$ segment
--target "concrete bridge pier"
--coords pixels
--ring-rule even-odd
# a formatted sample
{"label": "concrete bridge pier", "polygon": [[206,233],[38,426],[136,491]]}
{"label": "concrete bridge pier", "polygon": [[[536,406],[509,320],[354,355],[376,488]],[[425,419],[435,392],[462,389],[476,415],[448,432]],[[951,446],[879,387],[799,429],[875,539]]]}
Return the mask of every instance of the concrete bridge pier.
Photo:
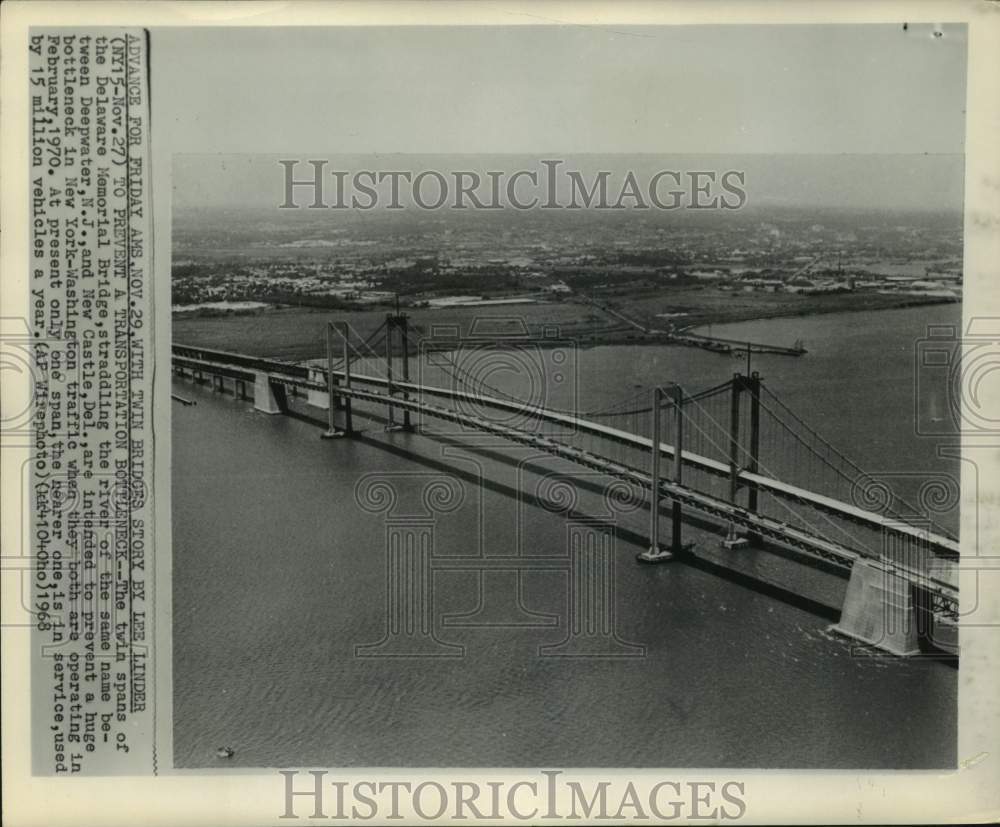
{"label": "concrete bridge pier", "polygon": [[920,653],[916,590],[909,580],[893,573],[874,562],[860,559],[853,564],[840,619],[830,630],[898,656],[910,656]]}
{"label": "concrete bridge pier", "polygon": [[269,375],[265,372],[255,371],[254,402],[255,409],[266,414],[283,414],[288,412],[287,394],[284,385],[272,382]]}

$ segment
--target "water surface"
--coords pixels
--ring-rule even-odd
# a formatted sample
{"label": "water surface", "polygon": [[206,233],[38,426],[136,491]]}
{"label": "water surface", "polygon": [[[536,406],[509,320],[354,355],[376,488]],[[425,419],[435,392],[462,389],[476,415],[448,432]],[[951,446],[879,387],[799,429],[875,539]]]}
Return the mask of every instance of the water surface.
{"label": "water surface", "polygon": [[[359,508],[354,493],[361,477],[376,471],[398,486],[395,516],[419,513],[421,488],[434,476],[454,475],[465,495],[457,510],[434,515],[434,552],[441,556],[564,555],[571,529],[584,523],[584,514],[558,515],[511,495],[511,490],[536,487],[546,461],[493,444],[470,450],[464,442],[385,432],[374,422],[356,440],[319,440],[317,426],[299,418],[259,415],[248,405],[178,380],[176,390],[199,404],[173,407],[174,714],[176,764],[183,767],[215,766],[218,745],[234,747],[233,766],[656,766],[858,768],[925,768],[955,764],[957,671],[940,663],[865,656],[825,630],[829,621],[688,565],[637,566],[629,536],[617,537],[615,625],[622,641],[645,646],[643,658],[570,658],[540,657],[539,648],[566,638],[567,578],[561,570],[524,575],[521,607],[514,602],[514,575],[440,571],[434,581],[436,636],[464,650],[462,658],[355,658],[355,645],[379,641],[386,628],[386,517]],[[933,446],[912,430],[912,345],[926,327],[956,313],[954,305],[887,312],[773,321],[740,327],[739,335],[779,342],[804,338],[811,353],[800,359],[754,356],[754,366],[802,413],[876,467],[919,470],[942,467]],[[694,389],[719,383],[741,366],[731,358],[682,347],[601,347],[576,353],[579,379],[552,392],[598,404],[653,381],[675,379]],[[624,519],[641,531],[643,514]],[[694,539],[717,541],[691,528]]]}

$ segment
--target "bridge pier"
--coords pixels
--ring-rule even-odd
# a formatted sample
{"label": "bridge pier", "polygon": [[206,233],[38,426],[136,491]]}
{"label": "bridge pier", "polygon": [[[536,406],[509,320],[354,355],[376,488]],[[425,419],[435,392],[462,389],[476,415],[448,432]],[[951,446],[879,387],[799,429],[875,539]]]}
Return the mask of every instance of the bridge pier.
{"label": "bridge pier", "polygon": [[[327,383],[330,436],[351,433],[351,399],[356,398],[368,405],[392,405],[402,412],[404,403],[419,413],[472,428],[617,478],[642,491],[651,490],[649,548],[638,559],[650,562],[668,560],[682,550],[682,508],[730,524],[732,535],[737,527],[751,536],[757,531],[797,557],[853,567],[837,631],[894,654],[909,655],[931,644],[955,652],[958,614],[957,560],[960,549],[957,540],[931,531],[933,524],[918,529],[910,515],[897,524],[885,516],[770,477],[766,466],[754,475],[759,427],[751,406],[749,450],[731,451],[729,465],[695,450],[684,451],[684,430],[698,427],[678,387],[672,410],[679,412],[676,423],[673,482],[666,482],[659,477],[663,443],[660,431],[664,388],[654,393],[655,426],[651,440],[623,430],[613,434],[614,444],[628,446],[628,460],[585,442],[591,450],[528,430],[497,425],[493,420],[461,410],[461,401],[482,401],[472,392],[400,382],[391,401],[380,391],[388,382],[365,372],[353,378],[359,387],[352,389],[351,358],[347,325],[343,325],[344,370]],[[323,387],[305,367],[242,354],[197,350],[174,345],[174,367],[179,376],[192,375],[215,386],[219,376],[234,378],[233,394],[245,397],[247,383],[254,382],[254,408],[268,414],[288,413],[288,387]],[[884,546],[880,554],[859,562],[855,548],[820,534],[816,526],[782,523],[764,514],[754,516],[758,491],[779,502],[790,502],[883,532]],[[601,440],[608,438],[608,427],[561,411],[535,411],[539,419]],[[682,461],[699,474],[709,472],[733,485],[728,497],[713,486],[706,490],[681,480]],[[660,546],[659,525],[662,498],[672,499],[673,537],[669,550]],[[524,406],[496,398],[488,403],[500,412],[520,411]],[[344,431],[334,429],[333,409],[339,397],[344,409]],[[652,449],[650,474],[633,457]],[[747,489],[749,505],[742,509],[736,499],[740,486]],[[739,434],[739,399],[733,405],[735,427],[730,432]],[[731,391],[724,384],[706,392],[710,398]],[[946,567],[946,574],[930,576],[936,565]],[[761,407],[773,418],[777,416],[762,398]],[[741,470],[736,460],[749,454],[750,459]],[[328,371],[333,374],[331,337]],[[750,384],[752,404],[755,374]],[[907,558],[919,552],[916,562]]]}
{"label": "bridge pier", "polygon": [[728,528],[726,537],[721,542],[722,547],[731,550],[747,547],[749,543],[748,537],[738,533],[734,524],[730,523]]}
{"label": "bridge pier", "polygon": [[266,414],[283,414],[288,412],[287,394],[284,385],[272,383],[269,375],[265,372],[255,371],[254,402],[255,409]]}
{"label": "bridge pier", "polygon": [[909,580],[892,573],[874,562],[859,559],[853,565],[840,619],[830,630],[898,656],[910,656],[920,652],[915,589]]}

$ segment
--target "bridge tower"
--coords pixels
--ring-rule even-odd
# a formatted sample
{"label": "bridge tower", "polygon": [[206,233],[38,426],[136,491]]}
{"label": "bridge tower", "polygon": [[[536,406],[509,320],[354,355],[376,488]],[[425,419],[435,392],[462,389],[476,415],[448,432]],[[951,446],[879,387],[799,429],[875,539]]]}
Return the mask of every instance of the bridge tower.
{"label": "bridge tower", "polygon": [[[748,388],[750,396],[750,417],[749,454],[746,471],[756,474],[759,469],[760,431],[760,401],[761,379],[759,373],[754,370],[748,381]],[[748,511],[757,515],[759,508],[758,503],[759,491],[756,483],[748,483]],[[751,542],[759,541],[759,535],[750,532],[747,539]]]}
{"label": "bridge tower", "polygon": [[[328,429],[321,437],[327,439],[353,435],[352,408],[352,398],[346,395],[341,398],[337,393],[338,384],[334,369],[334,354],[336,340],[339,336],[342,346],[343,376],[343,388],[349,390],[351,386],[351,354],[349,338],[349,327],[347,323],[336,323],[328,322],[326,330],[327,372],[327,391]],[[344,411],[344,429],[338,429],[335,424],[335,410],[341,406]]]}
{"label": "bridge tower", "polygon": [[[386,430],[398,430],[411,431],[412,427],[409,409],[404,409],[402,413],[402,425],[395,425],[395,407],[390,403],[394,394],[393,377],[393,365],[395,349],[395,339],[399,339],[402,364],[402,383],[409,384],[409,378],[408,315],[399,312],[398,301],[395,313],[386,315],[386,334],[385,343],[387,387],[387,394],[390,400],[388,407],[388,422]],[[408,393],[404,388],[402,395],[405,400],[409,398]]]}
{"label": "bridge tower", "polygon": [[[760,417],[760,375],[755,371],[748,377],[736,372],[731,381],[729,444],[729,501],[737,506],[740,486],[739,477],[741,470],[756,473],[759,465]],[[734,549],[744,547],[757,536],[750,534],[745,536],[738,534],[735,524],[730,521],[726,537],[722,542],[723,548]],[[741,425],[741,396],[745,392],[749,397],[749,445],[744,448],[740,445]],[[758,487],[752,483],[747,485],[748,491],[747,510],[753,513],[758,511]],[[746,454],[746,465],[741,467],[741,453]]]}
{"label": "bridge tower", "polygon": [[654,563],[665,562],[687,549],[682,542],[682,515],[680,502],[674,498],[671,509],[672,539],[670,550],[662,549],[659,542],[660,478],[661,411],[665,397],[669,397],[671,408],[674,413],[673,458],[672,481],[678,485],[682,483],[683,409],[683,389],[674,383],[665,390],[657,386],[652,392],[651,467],[650,518],[650,549],[637,555],[639,562]]}

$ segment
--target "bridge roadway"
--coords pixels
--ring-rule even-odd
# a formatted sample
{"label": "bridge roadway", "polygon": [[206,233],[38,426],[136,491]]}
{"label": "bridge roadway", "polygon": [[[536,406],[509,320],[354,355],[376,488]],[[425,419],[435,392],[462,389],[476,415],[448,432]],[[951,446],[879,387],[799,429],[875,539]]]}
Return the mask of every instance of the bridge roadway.
{"label": "bridge roadway", "polygon": [[[385,389],[389,383],[385,378],[351,373],[351,387],[337,386],[339,396],[410,411],[470,427],[522,445],[533,447],[649,491],[652,487],[651,475],[548,437],[510,427],[467,413],[405,396],[432,397],[484,406],[541,419],[649,451],[651,439],[563,413],[455,389],[392,381],[393,394],[361,388],[354,384]],[[936,535],[828,497],[757,474],[739,470],[740,481],[783,498],[799,502],[846,519],[919,541],[940,559],[936,567],[944,576],[917,570],[894,561],[866,559],[932,593],[934,610],[957,616],[958,586],[953,582],[954,566],[948,564],[958,556],[958,543],[949,538]],[[863,555],[835,542],[672,481],[660,479],[660,495],[722,522],[730,522],[752,533],[847,571]],[[260,372],[266,373],[271,383],[327,393],[326,369],[213,350],[174,345],[173,366],[252,383]],[[682,450],[683,464],[729,478],[729,464]],[[661,442],[660,454],[673,458],[674,446]],[[308,377],[317,371],[323,374],[322,382]],[[334,377],[343,382],[344,371],[334,371]]]}

